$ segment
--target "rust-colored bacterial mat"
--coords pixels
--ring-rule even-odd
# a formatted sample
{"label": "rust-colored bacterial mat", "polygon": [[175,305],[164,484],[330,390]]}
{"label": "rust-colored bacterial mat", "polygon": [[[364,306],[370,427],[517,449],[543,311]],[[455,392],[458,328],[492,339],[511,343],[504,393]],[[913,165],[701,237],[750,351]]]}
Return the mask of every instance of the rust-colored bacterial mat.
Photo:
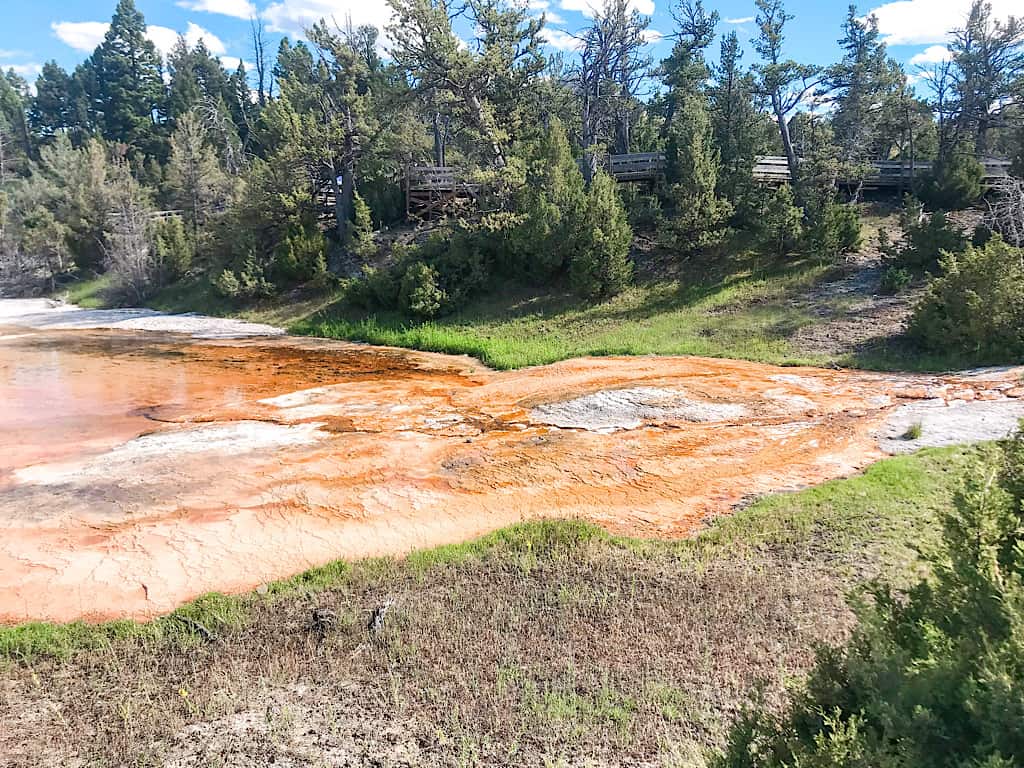
{"label": "rust-colored bacterial mat", "polygon": [[542,517],[585,518],[617,533],[653,537],[686,537],[746,497],[845,476],[882,456],[875,433],[890,414],[909,401],[1011,401],[1020,395],[1015,371],[956,377],[932,377],[771,366],[713,358],[588,358],[501,374],[467,358],[294,338],[207,341],[136,331],[46,331],[0,328],[0,621],[145,618],[164,613],[207,590],[238,592],[330,560],[392,554],[473,537],[517,521]]}

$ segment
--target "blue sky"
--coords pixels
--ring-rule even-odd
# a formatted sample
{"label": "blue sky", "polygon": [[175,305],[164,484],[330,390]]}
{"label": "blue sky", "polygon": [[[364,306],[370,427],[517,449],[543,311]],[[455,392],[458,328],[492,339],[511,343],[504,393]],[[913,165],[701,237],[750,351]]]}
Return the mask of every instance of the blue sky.
{"label": "blue sky", "polygon": [[[248,19],[254,14],[261,15],[275,40],[285,34],[294,37],[318,17],[351,18],[356,23],[386,24],[389,14],[386,0],[135,0],[150,26],[150,34],[159,49],[167,51],[181,32],[193,43],[200,38],[233,69],[239,59],[251,60]],[[4,6],[0,28],[0,69],[13,68],[33,81],[43,62],[53,58],[69,70],[88,55],[101,38],[117,0],[0,0]],[[903,0],[887,3],[874,0],[858,5],[859,12],[876,12],[892,53],[898,59],[913,66],[939,60],[946,32],[961,21],[971,0]],[[831,0],[789,0],[788,9],[795,17],[788,29],[788,50],[793,59],[826,65],[837,58],[837,40],[848,3]],[[570,35],[587,25],[587,8],[599,0],[528,0],[534,11],[548,13],[550,43],[553,48],[570,49],[574,41]],[[705,4],[721,14],[720,33],[736,29],[745,42],[755,33],[753,0],[705,0]],[[652,17],[651,53],[657,58],[665,56],[671,44],[668,40],[657,40],[657,33],[672,33],[671,9],[676,0],[632,0],[638,10]],[[996,14],[1005,17],[1021,0],[992,0]],[[745,60],[750,64],[755,56],[749,51]]]}

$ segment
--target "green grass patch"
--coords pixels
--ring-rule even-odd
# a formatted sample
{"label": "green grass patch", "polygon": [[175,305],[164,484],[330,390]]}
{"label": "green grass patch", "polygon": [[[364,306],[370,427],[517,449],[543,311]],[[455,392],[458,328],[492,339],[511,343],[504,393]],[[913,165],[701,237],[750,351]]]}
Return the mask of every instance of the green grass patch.
{"label": "green grass patch", "polygon": [[863,554],[878,562],[881,569],[898,580],[916,575],[919,553],[934,551],[941,539],[937,523],[941,511],[950,508],[955,494],[967,476],[980,465],[997,460],[994,444],[923,450],[909,455],[889,458],[872,465],[862,474],[846,479],[831,481],[803,491],[763,498],[748,508],[724,519],[693,542],[694,547],[703,548],[702,557],[712,556],[716,551],[763,546],[821,546],[853,568]]}
{"label": "green grass patch", "polygon": [[112,284],[111,278],[107,275],[99,275],[75,281],[64,286],[54,292],[54,296],[70,303],[89,309],[104,308],[109,306],[109,294]]}
{"label": "green grass patch", "polygon": [[764,264],[748,253],[704,270],[694,266],[692,275],[705,274],[693,282],[678,279],[646,281],[598,305],[580,301],[568,293],[542,293],[526,288],[491,293],[476,300],[460,312],[429,322],[412,322],[397,313],[380,313],[369,316],[342,303],[289,327],[296,333],[472,356],[499,370],[546,364],[573,357],[620,355],[696,355],[748,359],[781,364],[812,364],[824,361],[796,353],[787,340],[795,330],[814,321],[810,315],[790,305],[786,299],[821,280],[831,268],[816,261],[801,261],[786,265]]}
{"label": "green grass patch", "polygon": [[529,522],[511,526],[476,540],[414,553],[403,559],[386,558],[348,563],[339,560],[269,585],[266,590],[237,596],[210,594],[189,603],[168,616],[146,623],[127,621],[64,624],[32,623],[0,628],[0,659],[27,661],[41,656],[66,656],[78,650],[103,647],[125,639],[190,644],[201,640],[202,629],[217,634],[244,623],[253,606],[299,592],[313,595],[374,571],[379,579],[400,579],[438,568],[458,568],[466,564],[492,559],[529,571],[538,564],[564,558],[584,547],[611,547],[643,555],[669,555],[686,560],[705,562],[762,548],[787,547],[827,558],[826,566],[850,569],[855,575],[867,560],[898,581],[915,575],[917,553],[938,545],[938,511],[948,507],[965,477],[977,463],[994,459],[992,446],[933,449],[881,461],[860,475],[799,492],[769,496],[720,521],[695,539],[670,542],[613,537],[593,525],[578,520]]}

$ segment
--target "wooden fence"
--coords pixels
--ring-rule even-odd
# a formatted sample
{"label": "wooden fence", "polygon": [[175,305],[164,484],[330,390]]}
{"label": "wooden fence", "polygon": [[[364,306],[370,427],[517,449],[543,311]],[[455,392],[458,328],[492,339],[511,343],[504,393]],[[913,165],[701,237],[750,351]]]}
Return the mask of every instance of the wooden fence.
{"label": "wooden fence", "polygon": [[[456,167],[410,166],[407,170],[405,182],[407,215],[427,217],[458,199],[476,199],[479,186],[466,182]],[[665,173],[666,165],[665,154],[660,152],[606,155],[600,164],[617,182],[654,182]],[[839,184],[850,185],[862,182],[865,188],[906,188],[913,178],[917,178],[931,170],[931,162],[916,162],[912,169],[909,163],[898,161],[877,161],[872,163],[873,171],[862,179],[840,179]],[[776,185],[792,182],[785,156],[760,156],[756,160],[753,170],[753,178],[761,184]],[[983,183],[988,186],[1009,175],[1011,161],[990,159],[982,161],[985,171]]]}
{"label": "wooden fence", "polygon": [[[916,162],[912,168],[909,162],[899,161],[875,161],[871,163],[872,171],[863,178],[840,178],[839,183],[846,185],[853,185],[863,181],[864,188],[905,188],[912,181],[931,171],[933,163],[925,161]],[[777,156],[762,156],[757,159],[753,169],[753,177],[757,182],[773,185],[779,185],[792,182],[786,157]],[[990,186],[1001,178],[1008,177],[1012,162],[1008,160],[988,159],[981,161],[985,171],[983,185]]]}
{"label": "wooden fence", "polygon": [[479,186],[464,180],[457,168],[450,166],[411,166],[407,168],[405,183],[407,217],[415,215],[421,218],[429,218],[431,214],[446,207],[458,199],[476,199]]}

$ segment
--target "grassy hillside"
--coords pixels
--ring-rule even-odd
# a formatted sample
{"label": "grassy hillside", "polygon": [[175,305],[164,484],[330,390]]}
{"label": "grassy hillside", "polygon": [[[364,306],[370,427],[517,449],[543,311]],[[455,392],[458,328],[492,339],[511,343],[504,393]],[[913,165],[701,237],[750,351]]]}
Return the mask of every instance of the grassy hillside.
{"label": "grassy hillside", "polygon": [[[716,745],[753,686],[763,680],[769,702],[783,702],[786,686],[810,666],[815,642],[838,642],[851,626],[844,595],[854,585],[875,574],[900,583],[918,571],[916,552],[936,545],[936,519],[973,463],[991,455],[982,448],[928,451],[879,463],[861,476],[759,501],[688,542],[655,542],[613,538],[590,526],[571,521],[527,523],[479,540],[394,559],[332,564],[241,597],[208,596],[155,623],[57,626],[36,624],[0,630],[0,654],[5,660],[5,728],[0,747],[15,765],[36,766],[77,753],[100,765],[124,762],[147,766],[184,755],[200,764],[314,763],[301,755],[350,754],[415,765],[574,764],[573,755],[585,754],[608,765],[660,764],[693,765],[703,749]],[[367,630],[374,613],[388,605],[379,632]]]}
{"label": "grassy hillside", "polygon": [[[865,253],[852,262],[826,262],[810,257],[769,258],[749,246],[740,235],[710,255],[681,259],[659,249],[641,248],[636,252],[637,276],[635,285],[614,298],[598,303],[582,301],[563,287],[497,283],[458,312],[429,322],[418,322],[394,312],[369,311],[346,302],[341,291],[313,292],[298,289],[272,300],[242,306],[218,295],[204,277],[167,287],[150,300],[151,307],[172,312],[194,311],[276,324],[295,333],[475,356],[494,368],[504,369],[543,364],[584,355],[688,354],[753,360],[778,364],[826,364],[883,369],[942,370],[1001,361],[923,354],[900,339],[899,328],[918,294],[914,291],[896,298],[877,295],[881,271],[872,259],[879,229],[895,226],[891,212],[867,208],[864,217]],[[61,298],[90,307],[105,305],[107,283],[102,277],[76,283],[57,293]]]}
{"label": "grassy hillside", "polygon": [[609,300],[595,304],[582,302],[566,292],[522,289],[495,291],[472,302],[463,311],[428,323],[414,323],[394,313],[370,316],[340,304],[295,324],[294,330],[301,333],[437,351],[470,354],[499,369],[551,363],[561,359],[589,355],[690,354],[748,359],[777,363],[822,362],[799,352],[787,342],[788,335],[814,320],[809,314],[787,304],[787,298],[813,286],[829,272],[828,266],[808,259],[780,265],[763,260],[753,253],[743,251],[728,257],[684,264],[671,270],[668,275],[642,275],[635,286]]}

